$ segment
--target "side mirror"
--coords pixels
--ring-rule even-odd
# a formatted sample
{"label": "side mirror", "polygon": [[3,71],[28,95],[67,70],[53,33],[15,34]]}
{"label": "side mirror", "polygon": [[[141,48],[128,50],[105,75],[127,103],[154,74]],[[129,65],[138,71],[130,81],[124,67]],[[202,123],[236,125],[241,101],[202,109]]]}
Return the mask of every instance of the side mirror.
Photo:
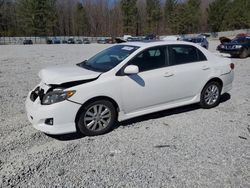
{"label": "side mirror", "polygon": [[135,74],[139,73],[139,69],[138,66],[134,65],[129,65],[124,69],[124,73],[128,75]]}

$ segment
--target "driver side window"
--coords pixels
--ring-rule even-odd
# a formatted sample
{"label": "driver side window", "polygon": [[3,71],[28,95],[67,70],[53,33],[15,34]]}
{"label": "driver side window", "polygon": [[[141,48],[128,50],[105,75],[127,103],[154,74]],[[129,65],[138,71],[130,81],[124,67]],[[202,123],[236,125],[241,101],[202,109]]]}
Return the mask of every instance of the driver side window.
{"label": "driver side window", "polygon": [[156,47],[147,49],[140,53],[134,58],[129,62],[129,65],[134,65],[138,66],[140,72],[151,70],[163,67],[166,65],[165,62],[165,50],[166,48],[162,46],[158,47]]}

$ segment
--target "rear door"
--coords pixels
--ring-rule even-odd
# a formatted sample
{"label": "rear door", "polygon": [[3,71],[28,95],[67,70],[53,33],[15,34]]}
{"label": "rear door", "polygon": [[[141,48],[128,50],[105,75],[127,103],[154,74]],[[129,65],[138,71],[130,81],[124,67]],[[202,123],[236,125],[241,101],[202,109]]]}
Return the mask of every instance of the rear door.
{"label": "rear door", "polygon": [[211,72],[211,68],[204,54],[197,48],[191,45],[169,45],[167,50],[168,62],[168,66],[166,70],[165,74],[169,75],[168,80],[168,93],[167,91],[169,102],[186,101],[191,100],[195,96],[200,93],[200,91],[204,84],[208,79]]}

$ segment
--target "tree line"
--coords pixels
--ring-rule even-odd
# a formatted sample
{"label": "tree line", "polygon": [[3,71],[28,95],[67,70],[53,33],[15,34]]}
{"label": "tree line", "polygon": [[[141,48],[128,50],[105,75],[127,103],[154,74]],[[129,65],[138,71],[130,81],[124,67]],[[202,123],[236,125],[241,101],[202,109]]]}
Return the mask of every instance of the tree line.
{"label": "tree line", "polygon": [[210,31],[217,32],[224,30],[230,30],[246,28],[250,28],[250,0],[0,0],[0,36],[121,36],[125,34],[138,35],[155,34],[160,35],[193,33]]}

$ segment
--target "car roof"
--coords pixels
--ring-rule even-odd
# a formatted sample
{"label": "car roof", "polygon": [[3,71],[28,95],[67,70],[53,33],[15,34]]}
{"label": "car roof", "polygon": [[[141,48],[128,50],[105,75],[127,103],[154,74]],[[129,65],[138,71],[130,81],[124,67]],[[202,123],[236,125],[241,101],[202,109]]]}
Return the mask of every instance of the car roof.
{"label": "car roof", "polygon": [[117,45],[125,45],[134,46],[146,48],[151,47],[165,45],[183,44],[193,45],[193,43],[182,41],[170,40],[166,41],[162,40],[155,40],[151,41],[147,41],[131,42],[121,43]]}

